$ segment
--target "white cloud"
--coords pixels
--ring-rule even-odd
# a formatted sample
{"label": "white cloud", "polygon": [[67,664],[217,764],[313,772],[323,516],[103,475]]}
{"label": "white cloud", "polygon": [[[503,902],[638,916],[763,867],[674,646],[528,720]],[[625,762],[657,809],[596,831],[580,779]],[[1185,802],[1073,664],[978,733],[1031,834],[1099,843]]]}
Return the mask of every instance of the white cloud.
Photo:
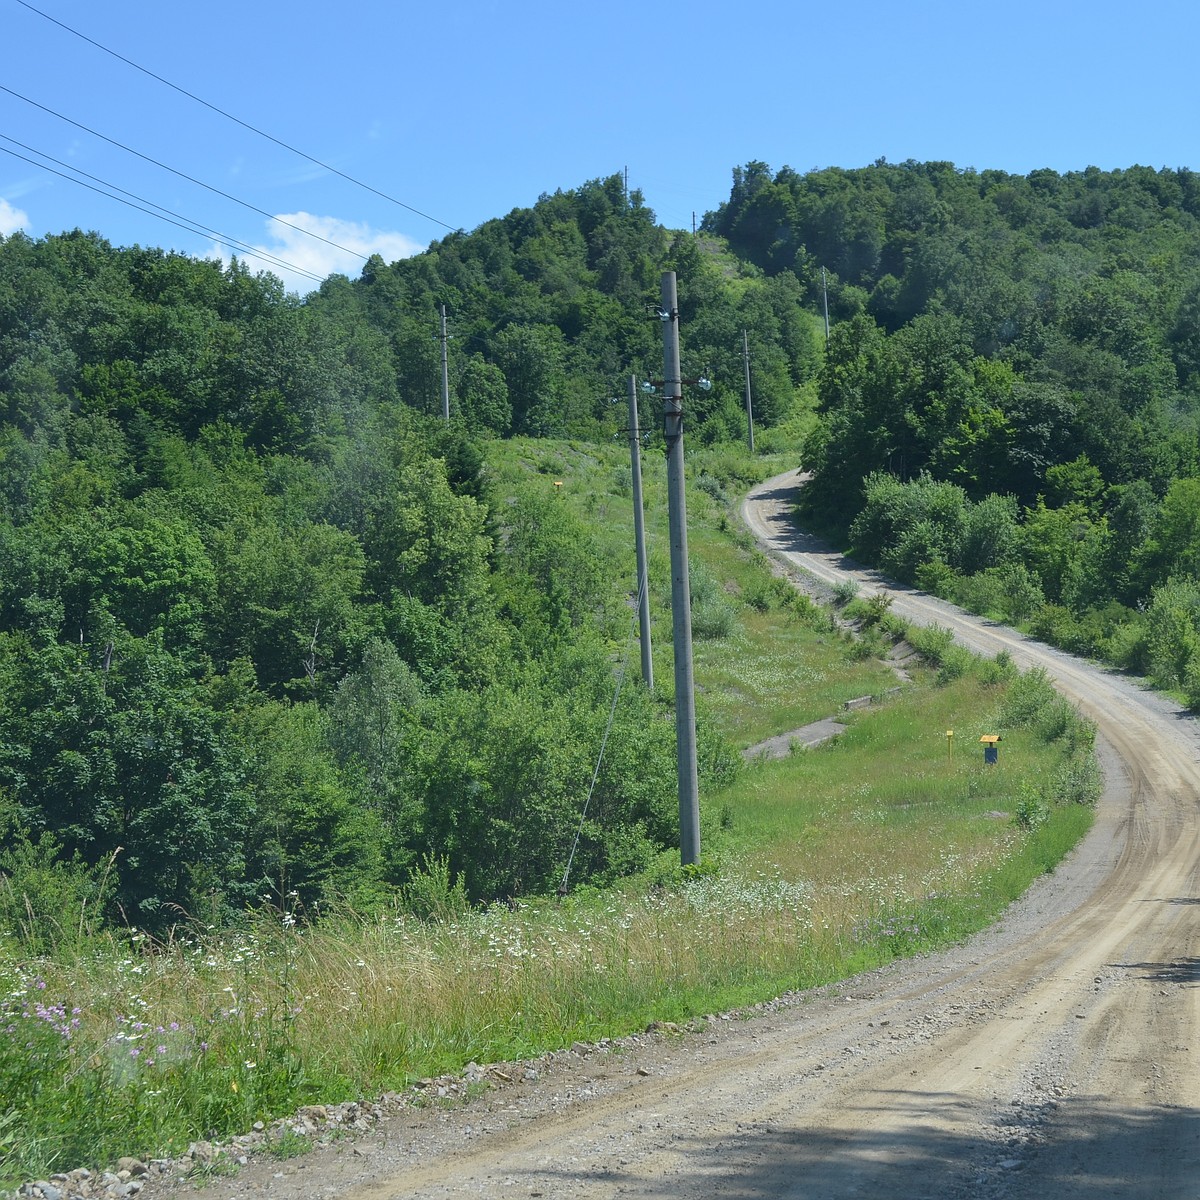
{"label": "white cloud", "polygon": [[[399,232],[373,229],[366,224],[301,212],[280,215],[267,226],[274,241],[255,245],[254,249],[322,279],[336,272],[357,278],[367,257],[379,253],[387,263],[424,251],[425,246]],[[238,253],[252,271],[269,271],[279,277],[288,289],[303,294],[316,289],[318,283],[303,275],[267,260]],[[228,262],[231,254],[225,247],[214,247],[213,253]]]}
{"label": "white cloud", "polygon": [[20,230],[30,228],[30,223],[28,216],[25,212],[10,205],[8,201],[0,196],[0,236],[8,236]]}

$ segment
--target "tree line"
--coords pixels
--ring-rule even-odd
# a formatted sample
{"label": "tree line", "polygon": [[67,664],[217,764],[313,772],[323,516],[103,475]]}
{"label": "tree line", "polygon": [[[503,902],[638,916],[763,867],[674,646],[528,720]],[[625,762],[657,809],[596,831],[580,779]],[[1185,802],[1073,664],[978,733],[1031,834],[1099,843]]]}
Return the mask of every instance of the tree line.
{"label": "tree line", "polygon": [[1024,621],[1040,637],[1142,673],[1200,704],[1200,548],[1196,501],[1200,498],[1200,175],[1185,169],[1010,173],[955,169],[950,163],[880,163],[858,170],[772,171],[760,162],[736,170],[730,199],[707,217],[707,226],[767,273],[790,271],[815,304],[823,265],[836,318],[817,386],[820,416],[803,455],[814,476],[803,503],[805,519],[821,524],[898,577],[1005,619]]}
{"label": "tree line", "polygon": [[[611,393],[658,348],[644,302],[666,259],[668,238],[641,203],[609,180],[548,198],[398,264],[371,260],[357,281],[335,276],[302,302],[270,276],[146,248],[114,248],[94,232],[0,239],[0,871],[57,906],[71,889],[133,925],[159,928],[191,913],[220,919],[266,897],[312,908],[335,897],[367,906],[431,878],[453,878],[471,901],[555,890],[578,824],[613,695],[612,643],[628,617],[613,581],[625,573],[567,504],[548,504],[540,479],[500,487],[487,465],[487,438],[516,433],[609,434]],[[667,698],[626,687],[574,858],[575,879],[602,882],[641,867],[675,839],[674,732]],[[454,420],[438,420],[436,314],[443,302],[453,314]],[[780,322],[804,326],[780,289],[754,300],[766,339]],[[802,337],[803,361],[780,363],[783,392],[816,358]],[[730,294],[723,305],[731,328],[749,300]],[[721,276],[697,256],[693,275]]]}
{"label": "tree line", "polygon": [[[219,917],[267,895],[317,904],[339,895],[365,905],[449,872],[475,901],[553,889],[612,698],[611,638],[626,615],[609,582],[620,575],[585,520],[528,485],[498,488],[487,448],[506,436],[610,439],[626,374],[660,374],[659,275],[677,272],[687,374],[708,372],[716,386],[688,397],[689,443],[717,445],[744,439],[742,336],[749,342],[760,449],[793,449],[813,475],[803,514],[901,577],[1151,676],[1200,702],[1198,399],[1200,395],[1200,181],[1188,170],[1007,174],[930,162],[794,173],[750,162],[696,236],[664,229],[618,175],[552,194],[395,264],[371,259],[357,279],[334,275],[301,300],[268,275],[143,247],[115,248],[94,232],[0,239],[0,806],[5,873],[100,897],[112,915],[153,927],[207,909]],[[644,864],[674,837],[673,737],[667,700],[630,687],[616,710],[621,750],[605,766],[579,848],[580,876],[602,882]],[[440,306],[450,313],[451,423],[440,421]]]}

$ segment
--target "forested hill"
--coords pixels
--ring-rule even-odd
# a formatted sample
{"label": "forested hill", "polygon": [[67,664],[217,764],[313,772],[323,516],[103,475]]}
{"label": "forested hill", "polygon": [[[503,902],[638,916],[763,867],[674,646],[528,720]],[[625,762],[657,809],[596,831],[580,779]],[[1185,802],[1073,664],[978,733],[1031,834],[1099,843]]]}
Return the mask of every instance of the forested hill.
{"label": "forested hill", "polygon": [[[552,195],[392,265],[373,258],[356,280],[335,276],[302,301],[268,276],[144,248],[114,248],[94,233],[0,239],[0,776],[0,873],[45,880],[45,896],[96,895],[136,924],[166,924],[179,912],[229,912],[265,893],[313,902],[336,893],[366,904],[448,867],[476,900],[553,888],[611,698],[610,636],[625,616],[610,581],[623,577],[585,521],[516,481],[501,492],[486,465],[490,437],[611,438],[627,373],[661,374],[661,327],[653,312],[663,269],[678,273],[685,374],[709,372],[716,387],[687,397],[690,446],[743,441],[743,331],[749,348],[760,450],[777,448],[801,452],[815,472],[808,509],[894,573],[1200,695],[1200,550],[1196,407],[1200,385],[1200,183],[1187,171],[1009,175],[916,163],[800,173],[749,163],[698,236],[665,230],[616,176]],[[579,849],[579,876],[602,881],[643,864],[673,837],[673,742],[666,700],[628,688],[616,718],[633,753],[605,768]],[[441,422],[439,311],[448,309],[452,423]],[[826,348],[821,313],[827,284],[832,329]]]}
{"label": "forested hill", "polygon": [[864,474],[882,468],[908,479],[923,470],[960,483],[975,497],[989,491],[1011,493],[1027,505],[1046,489],[1045,470],[1086,455],[1107,486],[1147,480],[1160,495],[1175,475],[1193,473],[1196,462],[1196,412],[1200,386],[1200,175],[1184,170],[1087,171],[1062,175],[1045,169],[1023,177],[996,171],[957,171],[948,163],[879,164],[858,171],[772,172],[760,162],[735,171],[731,198],[706,220],[706,227],[727,238],[732,249],[767,272],[794,273],[815,304],[825,266],[838,327],[821,389],[826,418],[820,456],[824,489],[840,488],[846,498],[859,494]]}
{"label": "forested hill", "polygon": [[706,219],[706,227],[761,270],[792,274],[815,304],[824,266],[835,322],[819,382],[819,425],[805,445],[805,463],[815,474],[805,502],[807,517],[848,535],[854,550],[899,577],[1003,619],[1025,621],[1039,636],[1146,674],[1200,704],[1200,488],[1197,433],[1200,404],[1200,176],[1190,170],[1036,171],[1027,176],[956,170],[947,163],[879,164],[863,169],[773,173],[761,162],[736,170],[730,199]]}
{"label": "forested hill", "polygon": [[[302,303],[270,277],[146,248],[114,248],[94,233],[0,240],[0,869],[61,909],[104,885],[111,913],[159,927],[185,913],[224,913],[264,895],[312,904],[336,894],[363,905],[446,867],[473,900],[554,889],[574,833],[612,697],[611,638],[627,629],[619,583],[628,576],[566,505],[546,507],[544,480],[496,485],[476,434],[519,432],[611,435],[610,396],[624,394],[624,373],[661,364],[654,300],[671,239],[614,179],[551,197],[397,265],[372,261],[357,281],[335,278]],[[614,719],[625,755],[609,756],[575,858],[575,878],[602,880],[639,866],[674,838],[673,734],[666,701],[628,687]],[[727,267],[688,242],[670,252],[690,286],[689,318],[732,356],[734,333],[748,323],[784,400],[820,360],[815,319],[797,304],[794,281],[726,285]],[[454,422],[440,421],[439,305],[450,309]],[[712,439],[724,436],[719,398],[705,419]]]}

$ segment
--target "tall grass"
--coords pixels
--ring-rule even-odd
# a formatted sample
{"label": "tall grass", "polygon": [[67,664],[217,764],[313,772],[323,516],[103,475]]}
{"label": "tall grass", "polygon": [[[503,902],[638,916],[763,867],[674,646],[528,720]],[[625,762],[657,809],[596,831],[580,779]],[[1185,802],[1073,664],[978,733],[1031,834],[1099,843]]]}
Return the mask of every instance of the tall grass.
{"label": "tall grass", "polygon": [[[918,691],[879,711],[862,713],[837,744],[752,768],[725,793],[705,799],[705,835],[711,855],[699,872],[669,865],[618,889],[423,919],[398,911],[366,917],[346,911],[309,928],[300,914],[263,909],[240,931],[194,931],[159,944],[140,934],[73,939],[70,951],[23,961],[8,947],[0,1029],[0,1088],[16,1121],[0,1129],[2,1176],[10,1179],[111,1160],[122,1153],[166,1153],[202,1136],[231,1134],[303,1104],[369,1096],[476,1062],[523,1058],[550,1048],[751,1003],[966,936],[990,920],[1039,873],[1050,868],[1087,826],[1087,807],[1057,801],[1054,784],[1072,750],[1067,736],[1046,736],[1044,705],[1031,705],[1028,687],[1018,698],[1023,723],[1007,730],[1001,766],[985,767],[977,754],[946,753],[945,730],[956,722],[965,745],[1002,716],[1010,685],[987,684],[975,673],[942,688]],[[1032,788],[1043,799],[1048,819],[1031,829],[1016,822],[1018,800]]]}

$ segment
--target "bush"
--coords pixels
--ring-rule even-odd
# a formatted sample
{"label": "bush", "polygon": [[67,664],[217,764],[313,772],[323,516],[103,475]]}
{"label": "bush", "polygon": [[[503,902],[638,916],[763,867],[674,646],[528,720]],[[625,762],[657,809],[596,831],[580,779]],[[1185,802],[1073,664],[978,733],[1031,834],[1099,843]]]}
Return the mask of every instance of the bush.
{"label": "bush", "polygon": [[720,480],[709,474],[703,472],[696,481],[696,487],[718,503],[724,505],[728,503],[728,498]]}
{"label": "bush", "polygon": [[1094,743],[1095,726],[1079,714],[1071,704],[1055,690],[1045,669],[1038,667],[1014,679],[1001,706],[1000,723],[1002,728],[1032,728],[1045,743],[1065,739],[1072,753],[1089,751]]}
{"label": "bush", "polygon": [[952,632],[948,629],[936,624],[928,626],[911,626],[908,632],[908,641],[921,656],[936,666],[941,666],[954,641]]}
{"label": "bush", "polygon": [[1089,752],[1080,752],[1072,755],[1068,762],[1055,779],[1053,787],[1054,798],[1057,803],[1092,805],[1099,799],[1103,789],[1103,779],[1095,756]]}
{"label": "bush", "polygon": [[716,579],[699,562],[691,562],[689,566],[689,586],[692,615],[692,632],[695,637],[710,639],[718,639],[731,636],[737,628],[737,620],[734,607]]}
{"label": "bush", "polygon": [[957,573],[943,561],[936,560],[922,563],[916,568],[915,577],[916,586],[929,594],[944,598],[949,598],[955,596],[960,579]]}
{"label": "bush", "polygon": [[951,644],[943,654],[937,677],[938,686],[946,686],[965,675],[970,668],[974,656],[965,648],[956,644]]}
{"label": "bush", "polygon": [[463,876],[453,877],[448,857],[426,853],[423,858],[422,866],[414,870],[406,884],[401,888],[399,897],[402,907],[411,914],[424,919],[449,920],[462,916],[470,907]]}
{"label": "bush", "polygon": [[1105,659],[1121,669],[1143,675],[1148,674],[1150,661],[1147,623],[1139,614],[1131,613],[1130,618],[1114,627],[1101,648]]}
{"label": "bush", "polygon": [[1022,786],[1018,799],[1015,817],[1016,824],[1025,831],[1032,832],[1046,823],[1050,815],[1049,808],[1044,802],[1041,794],[1034,785],[1025,782]]}
{"label": "bush", "polygon": [[987,685],[994,685],[1008,683],[1014,678],[1017,672],[1010,653],[1006,650],[1001,650],[993,659],[985,660],[981,667],[980,676],[983,683]]}
{"label": "bush", "polygon": [[34,842],[23,829],[3,831],[4,822],[0,820],[0,828],[9,844],[0,853],[0,934],[15,938],[29,957],[47,953],[102,924],[104,909],[114,890],[111,861],[97,866],[86,865],[77,853],[68,858],[63,855],[60,843],[50,833],[42,832]]}
{"label": "bush", "polygon": [[1018,676],[1012,683],[1001,706],[1000,723],[1002,728],[1011,728],[1031,725],[1041,711],[1058,697],[1044,668],[1037,667]]}
{"label": "bush", "polygon": [[954,581],[950,598],[961,607],[975,613],[995,617],[1003,617],[1007,615],[1003,587],[994,572],[983,572],[969,576],[958,576]]}
{"label": "bush", "polygon": [[859,583],[850,577],[839,581],[834,588],[834,601],[837,606],[844,607],[850,604],[857,596],[859,589]]}

